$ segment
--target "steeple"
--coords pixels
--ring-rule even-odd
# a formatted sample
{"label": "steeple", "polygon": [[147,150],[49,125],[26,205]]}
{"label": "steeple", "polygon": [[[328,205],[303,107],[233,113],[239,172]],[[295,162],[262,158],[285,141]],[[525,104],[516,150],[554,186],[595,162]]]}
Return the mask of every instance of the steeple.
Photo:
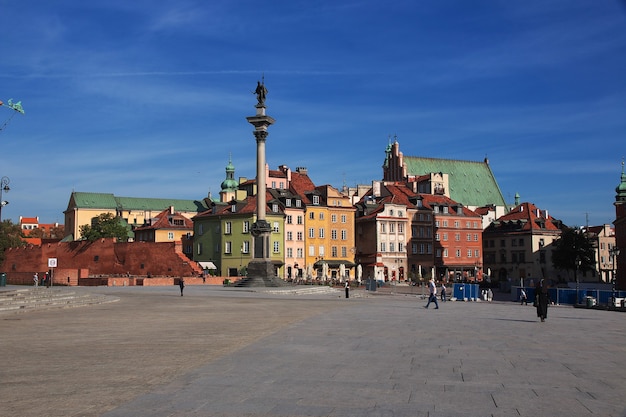
{"label": "steeple", "polygon": [[622,159],[622,166],[621,179],[620,184],[616,187],[615,192],[616,190],[616,203],[626,203],[626,174],[624,170],[624,159]]}
{"label": "steeple", "polygon": [[234,178],[235,168],[232,162],[232,154],[229,154],[229,160],[228,164],[225,169],[226,175],[226,179],[221,183],[220,200],[222,202],[226,202],[230,201],[235,197],[237,189],[239,184]]}

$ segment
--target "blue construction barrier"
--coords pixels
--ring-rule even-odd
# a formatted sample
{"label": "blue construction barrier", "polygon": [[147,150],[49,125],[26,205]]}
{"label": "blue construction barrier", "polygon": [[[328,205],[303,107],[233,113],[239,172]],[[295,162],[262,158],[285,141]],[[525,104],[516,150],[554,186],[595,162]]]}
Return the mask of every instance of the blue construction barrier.
{"label": "blue construction barrier", "polygon": [[452,296],[459,300],[464,300],[466,299],[474,301],[480,297],[480,288],[478,284],[458,283],[454,283],[452,289]]}
{"label": "blue construction barrier", "polygon": [[[588,297],[591,297],[596,300],[596,304],[601,305],[610,305],[614,294],[618,298],[622,298],[626,297],[626,291],[599,290],[595,289],[585,289],[557,288],[549,288],[548,293],[552,302],[556,304],[574,305],[575,304],[585,304]],[[528,303],[533,303],[535,298],[535,287],[524,288],[527,295]],[[513,297],[513,301],[521,301],[521,287],[513,287],[512,293]]]}

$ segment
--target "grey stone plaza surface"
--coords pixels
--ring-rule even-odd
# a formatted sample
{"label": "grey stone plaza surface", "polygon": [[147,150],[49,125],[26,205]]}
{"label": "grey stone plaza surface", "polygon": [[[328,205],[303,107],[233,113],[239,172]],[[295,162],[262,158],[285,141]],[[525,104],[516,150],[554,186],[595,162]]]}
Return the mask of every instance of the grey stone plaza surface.
{"label": "grey stone plaza surface", "polygon": [[440,309],[424,309],[425,301],[417,294],[353,291],[347,300],[342,291],[311,293],[291,290],[257,290],[188,285],[182,298],[177,287],[148,287],[82,288],[78,290],[119,297],[117,302],[76,308],[0,314],[0,416],[460,416],[626,416],[626,317],[624,313],[556,306],[549,309],[547,322],[538,321],[533,307],[511,302],[439,302]]}

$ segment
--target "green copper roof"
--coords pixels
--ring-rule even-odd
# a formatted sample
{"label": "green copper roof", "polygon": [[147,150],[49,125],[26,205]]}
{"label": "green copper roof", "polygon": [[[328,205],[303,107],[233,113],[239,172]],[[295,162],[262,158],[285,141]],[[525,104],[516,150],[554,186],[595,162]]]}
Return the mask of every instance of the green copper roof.
{"label": "green copper roof", "polygon": [[68,209],[75,208],[88,208],[118,210],[144,210],[161,211],[171,206],[177,211],[192,212],[201,212],[209,209],[203,201],[175,199],[141,198],[131,197],[116,197],[112,194],[106,193],[73,192]]}
{"label": "green copper roof", "polygon": [[418,176],[437,172],[447,173],[449,178],[450,198],[467,206],[475,206],[479,207],[491,204],[506,207],[505,201],[493,174],[487,162],[480,162],[457,160],[417,157],[404,156],[404,164],[407,170],[407,174]]}

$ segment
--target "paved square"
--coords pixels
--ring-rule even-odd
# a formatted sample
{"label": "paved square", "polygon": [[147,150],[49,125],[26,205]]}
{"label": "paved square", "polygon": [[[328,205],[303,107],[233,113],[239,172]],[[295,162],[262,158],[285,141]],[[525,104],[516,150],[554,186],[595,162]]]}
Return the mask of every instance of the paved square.
{"label": "paved square", "polygon": [[425,301],[413,295],[385,295],[353,291],[351,299],[344,299],[342,290],[334,294],[287,294],[231,288],[187,286],[183,298],[175,287],[131,287],[79,289],[118,296],[120,302],[80,308],[0,315],[2,366],[0,370],[0,415],[35,416],[477,416],[626,416],[626,314],[568,307],[550,307],[546,323],[538,322],[534,308],[509,302],[440,302],[440,309],[424,309]]}

